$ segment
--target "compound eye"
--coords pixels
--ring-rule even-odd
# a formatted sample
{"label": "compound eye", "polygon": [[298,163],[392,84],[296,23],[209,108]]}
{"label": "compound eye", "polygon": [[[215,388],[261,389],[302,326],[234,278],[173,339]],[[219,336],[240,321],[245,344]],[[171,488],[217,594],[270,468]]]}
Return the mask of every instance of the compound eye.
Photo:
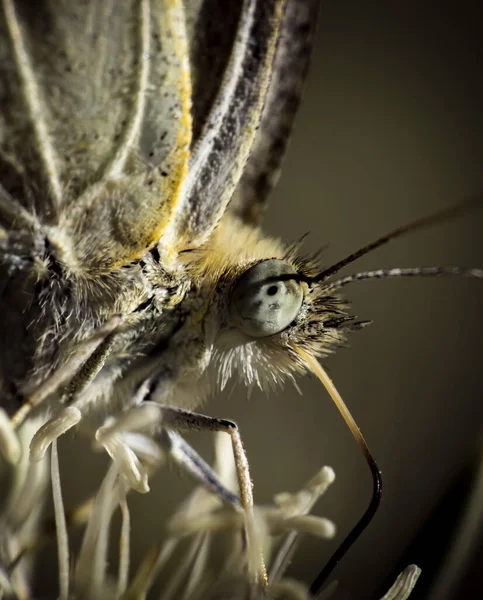
{"label": "compound eye", "polygon": [[276,334],[288,327],[298,314],[303,300],[303,291],[299,282],[294,278],[290,278],[291,274],[296,277],[297,273],[292,266],[281,260],[271,259],[259,263],[247,270],[239,279],[234,290],[231,300],[230,312],[233,323],[247,335],[257,338],[265,337]]}

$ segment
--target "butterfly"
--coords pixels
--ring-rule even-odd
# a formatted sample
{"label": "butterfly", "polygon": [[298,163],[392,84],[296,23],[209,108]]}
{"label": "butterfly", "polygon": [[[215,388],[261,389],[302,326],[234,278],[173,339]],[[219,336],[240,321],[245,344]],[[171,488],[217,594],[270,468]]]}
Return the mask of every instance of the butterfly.
{"label": "butterfly", "polygon": [[[318,3],[309,1],[247,0],[227,9],[223,2],[137,1],[107,4],[94,1],[74,6],[4,1],[2,17],[2,150],[0,155],[2,244],[2,406],[9,420],[5,428],[5,452],[13,466],[20,463],[23,448],[30,446],[31,469],[24,485],[45,469],[44,455],[51,450],[55,469],[56,439],[75,427],[112,457],[111,485],[124,490],[148,491],[148,478],[164,453],[174,458],[227,503],[243,509],[248,579],[263,589],[267,584],[253,507],[251,479],[240,432],[233,422],[194,412],[216,391],[225,389],[229,381],[236,378],[248,387],[276,388],[304,372],[314,372],[339,404],[371,466],[376,494],[368,512],[375,510],[380,487],[379,472],[358,429],[318,360],[346,343],[347,336],[367,324],[355,319],[339,290],[351,283],[366,279],[420,275],[465,275],[481,278],[481,271],[439,267],[371,271],[343,277],[337,271],[372,249],[407,231],[452,214],[452,210],[400,229],[327,268],[321,268],[316,257],[304,256],[299,244],[284,244],[263,234],[258,226],[268,194],[275,183],[308,63]],[[176,432],[186,428],[229,433],[240,487],[236,496],[225,487]],[[15,547],[28,519],[24,515],[5,518],[4,534]],[[15,549],[7,548],[1,562],[8,565],[16,559]],[[329,564],[330,571],[344,553],[353,535]],[[325,573],[313,583],[315,593]],[[67,598],[65,578],[60,589]],[[211,15],[226,14],[222,21]]]}

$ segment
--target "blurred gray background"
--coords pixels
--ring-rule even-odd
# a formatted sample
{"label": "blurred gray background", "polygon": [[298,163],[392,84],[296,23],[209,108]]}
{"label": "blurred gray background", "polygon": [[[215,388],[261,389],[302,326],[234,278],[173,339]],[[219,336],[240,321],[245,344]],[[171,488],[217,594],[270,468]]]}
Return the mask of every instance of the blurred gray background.
{"label": "blurred gray background", "polygon": [[[327,0],[323,1],[316,49],[304,99],[282,176],[265,219],[266,230],[291,242],[308,231],[307,251],[330,244],[323,257],[330,264],[399,225],[483,191],[482,46],[483,24],[479,2],[461,1],[450,6],[427,2]],[[384,503],[372,524],[333,574],[341,582],[335,598],[363,600],[380,591],[402,560],[419,560],[416,549],[405,553],[460,469],[476,450],[482,427],[483,282],[473,280],[407,279],[361,283],[345,289],[359,318],[375,320],[372,326],[352,336],[350,349],[343,349],[324,363],[361,428],[384,474]],[[247,400],[245,390],[215,398],[204,408],[208,414],[235,419],[239,423],[251,465],[257,503],[269,502],[275,492],[298,489],[324,464],[334,467],[338,479],[316,508],[316,513],[335,520],[339,533],[332,543],[304,539],[290,574],[310,582],[368,505],[372,483],[364,459],[321,385],[309,377],[299,382],[303,396],[290,387],[269,397],[256,393]],[[369,268],[442,264],[483,267],[483,211],[403,238],[363,258],[346,273]],[[152,495],[132,495],[135,556],[162,536],[164,512],[191,489],[191,480],[168,469],[152,478]],[[79,499],[79,484],[84,498],[105,470],[82,444],[64,465],[74,487],[67,491],[66,504],[72,507]],[[424,552],[435,557],[441,544],[438,537],[457,516],[450,511]],[[188,438],[207,457],[211,456],[212,439],[204,433]],[[479,590],[465,598],[483,598],[483,582]],[[92,483],[80,483],[89,475]]]}

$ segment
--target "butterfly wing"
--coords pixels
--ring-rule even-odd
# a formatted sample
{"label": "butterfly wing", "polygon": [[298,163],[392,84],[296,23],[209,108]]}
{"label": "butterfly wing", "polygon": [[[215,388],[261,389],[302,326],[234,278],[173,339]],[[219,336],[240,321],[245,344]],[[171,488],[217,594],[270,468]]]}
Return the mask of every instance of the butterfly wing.
{"label": "butterfly wing", "polygon": [[191,131],[190,105],[191,93],[183,6],[180,1],[125,0],[121,2],[92,0],[81,3],[46,0],[36,2],[5,0],[0,22],[2,101],[0,165],[1,183],[5,193],[37,216],[41,224],[52,226],[51,237],[57,243],[59,258],[78,270],[111,268],[139,256],[160,237],[171,219],[187,169]]}
{"label": "butterfly wing", "polygon": [[241,175],[253,143],[267,92],[284,5],[283,0],[249,0],[226,3],[219,0],[191,1],[184,5],[178,0],[69,3],[46,0],[33,4],[26,1],[5,0],[1,21],[2,139],[0,154],[1,183],[6,194],[38,216],[41,223],[56,227],[50,234],[61,260],[80,271],[109,271],[137,258],[164,235],[166,248],[205,241],[223,214]]}
{"label": "butterfly wing", "polygon": [[308,69],[313,45],[319,6],[319,0],[295,0],[287,3],[281,26],[278,44],[272,70],[272,78],[261,120],[248,162],[230,205],[230,210],[247,223],[258,223],[260,219],[271,191],[278,179],[282,162],[300,101],[304,82]]}
{"label": "butterfly wing", "polygon": [[227,19],[225,28],[226,1],[208,0],[202,4],[202,10],[192,10],[189,20],[191,33],[192,69],[196,100],[193,105],[195,141],[191,153],[188,173],[180,202],[173,236],[198,246],[208,238],[225,211],[241,176],[255,138],[269,85],[277,41],[284,12],[285,2],[280,0],[245,0],[239,9]]}

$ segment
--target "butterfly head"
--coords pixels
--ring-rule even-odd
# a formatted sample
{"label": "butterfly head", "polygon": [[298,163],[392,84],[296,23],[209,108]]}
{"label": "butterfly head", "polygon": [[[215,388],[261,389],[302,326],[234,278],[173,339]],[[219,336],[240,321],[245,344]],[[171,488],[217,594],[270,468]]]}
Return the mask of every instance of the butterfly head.
{"label": "butterfly head", "polygon": [[278,241],[261,236],[258,231],[233,222],[221,224],[209,246],[197,253],[191,267],[195,267],[198,285],[209,306],[204,323],[206,338],[213,351],[212,357],[217,368],[218,383],[222,389],[232,376],[237,376],[250,387],[255,385],[263,389],[275,388],[298,373],[304,373],[307,369],[306,363],[301,357],[299,349],[314,357],[323,357],[345,344],[348,332],[360,328],[364,323],[356,322],[348,312],[348,304],[338,293],[326,293],[324,283],[311,283],[321,269],[316,258],[301,256],[299,244],[287,248],[281,246]]}

